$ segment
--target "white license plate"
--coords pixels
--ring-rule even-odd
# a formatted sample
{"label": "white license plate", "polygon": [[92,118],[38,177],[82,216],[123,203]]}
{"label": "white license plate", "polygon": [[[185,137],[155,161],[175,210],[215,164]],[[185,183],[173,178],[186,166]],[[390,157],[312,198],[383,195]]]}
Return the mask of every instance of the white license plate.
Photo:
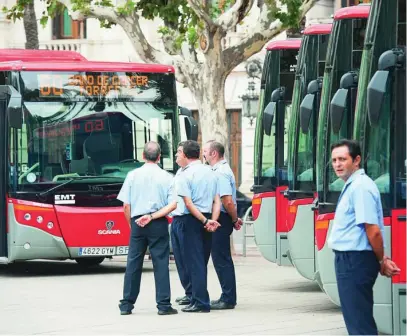
{"label": "white license plate", "polygon": [[128,253],[129,247],[127,246],[118,246],[116,250],[116,255],[128,255]]}
{"label": "white license plate", "polygon": [[116,250],[115,251],[115,247],[82,247],[80,248],[79,249],[79,254],[80,256],[87,255],[114,255]]}

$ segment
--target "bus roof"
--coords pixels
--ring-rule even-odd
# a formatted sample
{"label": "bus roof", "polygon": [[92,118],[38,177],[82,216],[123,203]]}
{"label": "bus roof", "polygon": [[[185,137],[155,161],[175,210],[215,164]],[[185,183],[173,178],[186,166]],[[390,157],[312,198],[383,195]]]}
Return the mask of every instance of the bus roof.
{"label": "bus roof", "polygon": [[43,49],[38,50],[22,49],[0,49],[0,61],[11,61],[16,60],[25,61],[43,61],[44,59],[49,62],[49,59],[61,60],[74,61],[88,61],[85,57],[79,53],[74,51],[51,50]]}
{"label": "bus roof", "polygon": [[275,50],[294,49],[299,49],[301,44],[301,39],[288,39],[284,40],[280,40],[272,41],[267,45],[267,50]]}
{"label": "bus roof", "polygon": [[342,8],[336,11],[334,15],[334,20],[339,20],[355,18],[368,18],[370,10],[370,4],[361,4],[359,5]]}
{"label": "bus roof", "polygon": [[172,66],[153,64],[136,63],[114,62],[96,62],[91,61],[81,62],[44,62],[26,62],[16,61],[14,62],[0,62],[0,70],[4,71],[8,71],[12,70],[17,71],[38,71],[83,72],[145,72],[162,73],[175,72]]}
{"label": "bus roof", "polygon": [[304,31],[304,35],[315,35],[330,34],[330,33],[332,29],[332,24],[315,24],[307,27]]}

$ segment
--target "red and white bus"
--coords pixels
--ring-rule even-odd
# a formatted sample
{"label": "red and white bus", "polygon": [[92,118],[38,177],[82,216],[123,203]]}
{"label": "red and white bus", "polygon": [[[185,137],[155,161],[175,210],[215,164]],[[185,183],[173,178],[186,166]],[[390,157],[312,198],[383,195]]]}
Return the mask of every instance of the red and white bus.
{"label": "red and white bus", "polygon": [[[316,165],[317,177],[318,206],[316,211],[315,234],[315,239],[318,250],[316,256],[317,266],[316,279],[327,295],[335,304],[340,305],[339,296],[336,283],[336,277],[334,267],[334,254],[326,242],[334,217],[337,201],[344,184],[342,180],[338,179],[332,167],[330,150],[331,144],[342,138],[351,138],[353,133],[354,117],[357,94],[357,87],[359,78],[358,73],[361,66],[363,46],[370,9],[370,5],[364,4],[340,9],[334,14],[334,22],[327,51],[325,69],[322,87],[320,108],[317,135],[317,160]],[[346,106],[340,119],[336,113],[339,103],[345,102]]]}
{"label": "red and white bus", "polygon": [[175,156],[177,145],[180,140],[180,112],[184,114],[188,138],[196,139],[197,131],[192,118],[177,106],[175,75],[173,67],[164,65],[78,61],[72,62],[54,60],[49,62],[25,62],[17,61],[0,63],[0,157],[4,158],[0,166],[0,213],[5,214],[0,217],[0,264],[33,259],[75,260],[82,265],[97,265],[107,257],[127,254],[129,238],[129,226],[124,217],[122,205],[116,198],[126,175],[129,171],[142,165],[142,150],[147,141],[157,141],[162,148],[161,166],[170,173],[176,170]]}
{"label": "red and white bus", "polygon": [[294,87],[291,122],[288,133],[288,189],[285,195],[289,202],[287,220],[289,251],[289,256],[294,266],[301,275],[310,280],[314,280],[316,271],[314,233],[314,213],[312,208],[316,190],[316,173],[315,169],[316,155],[316,144],[317,124],[322,84],[322,77],[324,72],[326,52],[332,27],[332,24],[318,24],[307,27],[304,32],[298,61],[297,74]]}
{"label": "red and white bus", "polygon": [[288,128],[291,112],[291,104],[298,54],[302,39],[273,40],[268,46],[262,74],[258,116],[256,120],[254,162],[254,180],[252,205],[255,239],[257,246],[264,257],[271,262],[275,262],[280,265],[291,264],[287,252],[288,248],[286,218],[288,206],[288,201],[283,194],[288,185],[287,176],[287,158]]}

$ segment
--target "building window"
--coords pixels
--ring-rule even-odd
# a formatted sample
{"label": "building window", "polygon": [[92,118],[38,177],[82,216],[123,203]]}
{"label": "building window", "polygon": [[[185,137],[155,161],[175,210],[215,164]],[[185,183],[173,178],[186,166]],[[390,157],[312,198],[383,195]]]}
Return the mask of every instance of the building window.
{"label": "building window", "polygon": [[362,3],[371,3],[371,0],[342,0],[342,7],[345,7],[358,5]]}
{"label": "building window", "polygon": [[57,14],[53,20],[52,33],[53,39],[82,39],[86,38],[86,20],[82,21],[72,20],[68,13],[68,9],[64,8],[63,10]]}

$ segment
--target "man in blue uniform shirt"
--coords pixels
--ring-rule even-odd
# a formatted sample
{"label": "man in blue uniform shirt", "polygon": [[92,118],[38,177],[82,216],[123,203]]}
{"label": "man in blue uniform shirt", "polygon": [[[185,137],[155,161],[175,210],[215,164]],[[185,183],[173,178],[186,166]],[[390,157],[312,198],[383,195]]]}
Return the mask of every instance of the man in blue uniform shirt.
{"label": "man in blue uniform shirt", "polygon": [[177,163],[182,167],[182,171],[179,176],[175,179],[175,190],[178,197],[178,203],[182,208],[178,214],[178,220],[182,220],[184,224],[183,228],[184,232],[182,243],[185,264],[190,278],[192,292],[190,304],[181,310],[184,312],[210,312],[210,307],[209,295],[207,289],[207,263],[209,258],[211,247],[211,233],[219,227],[219,223],[215,220],[219,217],[220,209],[220,199],[218,193],[218,188],[217,179],[210,168],[202,163],[199,159],[200,155],[200,149],[199,145],[196,141],[188,140],[180,144],[177,151]]}
{"label": "man in blue uniform shirt", "polygon": [[384,256],[383,236],[384,232],[383,215],[380,193],[375,183],[365,173],[360,167],[361,157],[361,150],[359,145],[356,141],[348,140],[341,140],[331,146],[332,165],[337,176],[346,182],[340,195],[335,213],[334,223],[328,241],[329,247],[335,251],[335,267],[338,290],[344,319],[349,335],[377,335],[378,333],[373,314],[373,288],[379,272],[389,277],[398,274],[400,270],[390,259]]}
{"label": "man in blue uniform shirt", "polygon": [[124,283],[123,298],[120,302],[119,307],[122,315],[130,315],[139,294],[144,257],[148,246],[153,261],[156,292],[156,300],[159,315],[166,315],[177,314],[177,310],[172,308],[170,300],[169,259],[169,245],[168,222],[165,216],[176,208],[176,202],[172,201],[172,176],[157,165],[160,159],[161,150],[157,142],[147,142],[144,148],[143,157],[146,163],[141,167],[129,172],[117,198],[124,203],[124,214],[131,228],[131,232]]}
{"label": "man in blue uniform shirt", "polygon": [[[172,213],[171,236],[171,241],[173,253],[179,277],[181,283],[184,289],[185,295],[176,299],[176,302],[180,305],[190,305],[192,298],[192,290],[190,276],[187,270],[185,260],[184,236],[185,230],[185,226],[188,218],[186,216],[189,212],[186,207],[182,197],[179,197],[176,193],[175,188],[173,188],[174,198],[177,203],[177,207]],[[177,164],[181,167],[177,172],[173,181],[174,185],[177,179],[179,178],[183,171],[183,161],[179,162],[177,158]],[[182,141],[178,147],[182,147],[184,143]]]}
{"label": "man in blue uniform shirt", "polygon": [[222,292],[220,299],[211,302],[211,309],[221,310],[222,309],[233,309],[236,304],[236,280],[234,264],[231,254],[230,241],[230,237],[235,227],[238,231],[242,225],[242,221],[237,215],[236,188],[235,177],[228,163],[224,158],[225,148],[220,142],[210,141],[205,144],[203,151],[203,155],[205,159],[210,165],[217,176],[219,187],[219,193],[222,203],[219,221],[221,225],[213,234],[212,241],[212,249],[211,251],[213,263],[221,286]]}

